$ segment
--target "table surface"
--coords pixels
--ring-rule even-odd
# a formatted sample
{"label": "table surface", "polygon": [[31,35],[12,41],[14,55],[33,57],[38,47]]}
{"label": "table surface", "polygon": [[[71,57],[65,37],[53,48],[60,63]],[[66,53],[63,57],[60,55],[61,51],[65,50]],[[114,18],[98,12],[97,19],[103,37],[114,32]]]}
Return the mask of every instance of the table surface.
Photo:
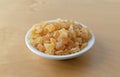
{"label": "table surface", "polygon": [[[70,0],[18,0],[0,0],[0,44],[1,42],[0,49],[0,77],[120,77],[120,37],[119,32],[120,34],[120,0]],[[39,56],[33,53],[26,47],[24,39],[26,33],[31,26],[42,21],[53,19],[57,19],[55,18],[70,19],[75,20],[83,23],[89,26],[90,30],[91,28],[95,34],[96,38],[95,44],[91,50],[77,58],[69,60],[62,61],[58,61],[46,59]]]}

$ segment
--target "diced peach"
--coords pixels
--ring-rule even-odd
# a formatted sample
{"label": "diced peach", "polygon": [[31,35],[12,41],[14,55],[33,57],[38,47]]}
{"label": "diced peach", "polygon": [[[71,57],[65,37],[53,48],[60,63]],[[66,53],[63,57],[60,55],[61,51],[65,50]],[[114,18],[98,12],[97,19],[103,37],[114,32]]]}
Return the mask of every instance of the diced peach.
{"label": "diced peach", "polygon": [[87,45],[87,43],[83,43],[80,48],[82,49],[86,47]]}
{"label": "diced peach", "polygon": [[44,44],[46,51],[44,52],[48,52],[46,53],[53,55],[55,50],[54,49],[54,45],[52,44]]}
{"label": "diced peach", "polygon": [[60,42],[59,40],[56,44],[56,49],[58,49],[62,48],[62,39]]}
{"label": "diced peach", "polygon": [[60,39],[68,37],[68,31],[63,28],[64,29],[59,30],[60,35],[59,38]]}
{"label": "diced peach", "polygon": [[56,32],[54,32],[53,36],[56,40],[59,36],[60,34],[57,30]]}
{"label": "diced peach", "polygon": [[39,25],[43,28],[44,28],[49,24],[47,22],[43,22]]}
{"label": "diced peach", "polygon": [[50,33],[51,32],[54,31],[56,29],[54,25],[52,24],[47,25],[46,27]]}
{"label": "diced peach", "polygon": [[38,48],[41,52],[45,52],[46,49],[45,48],[42,44],[38,44],[37,46],[37,50]]}

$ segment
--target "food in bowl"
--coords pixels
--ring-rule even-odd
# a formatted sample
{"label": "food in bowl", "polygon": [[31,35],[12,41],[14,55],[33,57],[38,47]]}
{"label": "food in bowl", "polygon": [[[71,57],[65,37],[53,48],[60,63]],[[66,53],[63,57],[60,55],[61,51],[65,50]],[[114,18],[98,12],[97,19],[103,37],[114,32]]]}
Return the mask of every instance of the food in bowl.
{"label": "food in bowl", "polygon": [[90,41],[91,35],[88,28],[84,28],[81,24],[75,23],[74,21],[70,20],[66,20],[58,19],[57,21],[53,22],[43,22],[39,24],[34,25],[32,28],[32,30],[30,34],[30,44],[35,47],[35,48],[41,52],[46,53],[44,54],[55,55],[63,55],[72,54],[78,52],[87,46],[89,39]]}

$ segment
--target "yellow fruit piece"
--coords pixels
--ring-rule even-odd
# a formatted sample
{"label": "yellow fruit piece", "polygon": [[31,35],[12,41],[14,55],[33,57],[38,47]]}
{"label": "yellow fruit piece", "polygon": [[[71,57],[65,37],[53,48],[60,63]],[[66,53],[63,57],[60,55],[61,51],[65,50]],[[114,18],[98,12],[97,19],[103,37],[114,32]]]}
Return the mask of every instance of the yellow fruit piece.
{"label": "yellow fruit piece", "polygon": [[43,36],[43,40],[45,41],[49,41],[51,37],[50,36],[48,33],[47,35]]}
{"label": "yellow fruit piece", "polygon": [[47,22],[43,22],[39,25],[43,28],[45,28],[46,27],[48,23]]}
{"label": "yellow fruit piece", "polygon": [[61,34],[57,31],[55,31],[53,35],[53,36],[56,40],[59,36]]}
{"label": "yellow fruit piece", "polygon": [[64,55],[65,54],[63,50],[58,50],[60,51],[56,51],[55,54],[58,55]]}
{"label": "yellow fruit piece", "polygon": [[83,43],[80,48],[82,49],[86,47],[87,45],[87,43]]}
{"label": "yellow fruit piece", "polygon": [[90,38],[91,36],[88,29],[86,28],[84,29],[82,29],[81,37],[83,38],[83,42],[87,42]]}
{"label": "yellow fruit piece", "polygon": [[58,39],[58,40],[62,40],[60,39],[68,37],[68,31],[63,28],[64,29],[59,30],[60,35]]}
{"label": "yellow fruit piece", "polygon": [[75,46],[79,46],[79,42],[75,42]]}
{"label": "yellow fruit piece", "polygon": [[45,53],[49,54],[54,55],[54,50],[55,52],[54,45],[55,44],[44,44],[46,50]]}
{"label": "yellow fruit piece", "polygon": [[61,46],[63,45],[62,42],[62,40],[58,41],[56,44],[56,48],[57,50],[63,47]]}
{"label": "yellow fruit piece", "polygon": [[81,49],[77,46],[78,47],[73,48],[69,51],[72,51],[69,53],[73,53],[76,52],[80,50]]}
{"label": "yellow fruit piece", "polygon": [[45,48],[42,44],[38,44],[36,48],[42,52],[45,52]]}
{"label": "yellow fruit piece", "polygon": [[51,32],[54,31],[56,29],[54,25],[52,24],[47,25],[46,27],[50,33]]}
{"label": "yellow fruit piece", "polygon": [[39,37],[35,39],[35,42],[42,44],[43,44],[44,41],[42,37]]}
{"label": "yellow fruit piece", "polygon": [[56,44],[56,40],[54,38],[50,38],[50,42],[54,44],[54,48]]}
{"label": "yellow fruit piece", "polygon": [[59,30],[60,34],[66,34],[67,32],[68,31],[64,29],[66,28],[61,28],[63,29]]}

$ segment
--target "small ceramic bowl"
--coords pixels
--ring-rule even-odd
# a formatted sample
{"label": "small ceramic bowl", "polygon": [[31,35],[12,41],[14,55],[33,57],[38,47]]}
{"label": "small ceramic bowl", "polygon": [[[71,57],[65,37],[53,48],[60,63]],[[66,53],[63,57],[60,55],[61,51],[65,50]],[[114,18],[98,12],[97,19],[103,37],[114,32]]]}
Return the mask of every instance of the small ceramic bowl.
{"label": "small ceramic bowl", "polygon": [[[92,31],[90,31],[91,35],[91,37],[89,41],[88,40],[88,45],[83,49],[75,53],[66,55],[60,55],[62,56],[58,55],[49,55],[42,52],[38,50],[30,44],[30,37],[29,36],[32,30],[32,28],[29,30],[28,30],[27,34],[26,32],[25,40],[27,47],[34,53],[42,57],[50,59],[58,60],[62,60],[74,58],[81,55],[82,54],[86,52],[91,48],[92,48],[93,45],[95,41],[95,37]],[[78,22],[75,22],[75,24],[80,24],[85,28],[86,28],[88,27],[83,24]],[[56,22],[56,20],[48,20],[50,21],[46,21],[49,22]]]}

